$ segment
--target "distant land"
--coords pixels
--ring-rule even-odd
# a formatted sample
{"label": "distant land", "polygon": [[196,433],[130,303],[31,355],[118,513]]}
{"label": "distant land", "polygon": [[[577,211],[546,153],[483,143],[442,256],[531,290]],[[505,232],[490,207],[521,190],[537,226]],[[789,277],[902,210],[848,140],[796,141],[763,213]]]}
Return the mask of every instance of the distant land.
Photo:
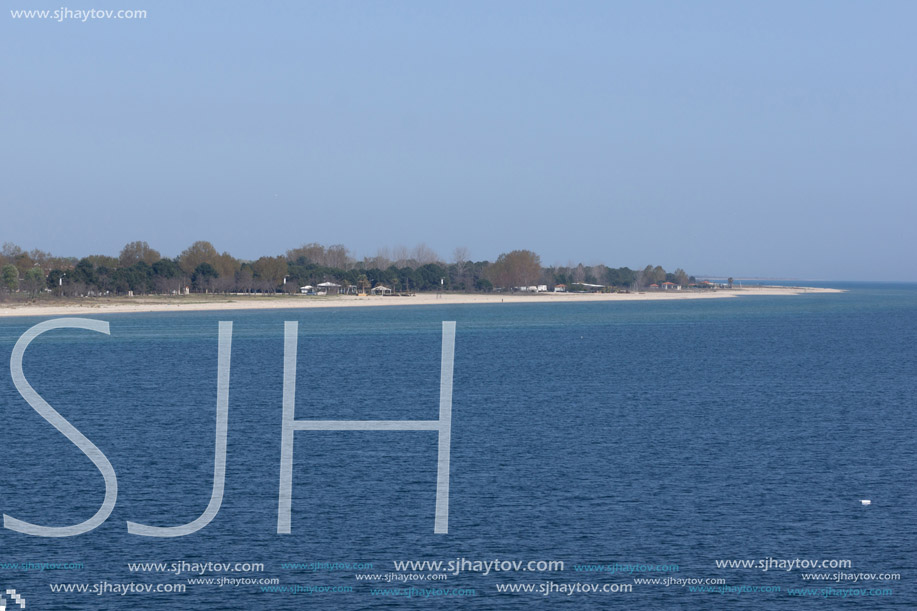
{"label": "distant land", "polygon": [[[216,249],[209,241],[196,241],[174,258],[165,257],[143,240],[126,244],[117,256],[93,255],[78,259],[58,256],[39,250],[26,251],[7,241],[0,250],[0,302],[8,303],[7,313],[30,307],[71,309],[97,306],[108,311],[123,304],[132,311],[139,307],[172,308],[298,307],[305,304],[368,305],[367,297],[386,297],[386,304],[422,302],[418,295],[434,295],[438,303],[514,302],[534,295],[549,296],[552,303],[590,295],[634,299],[723,296],[757,293],[729,278],[698,278],[679,268],[671,272],[658,265],[635,270],[601,264],[544,267],[537,252],[516,249],[502,254],[494,261],[471,261],[466,248],[456,248],[448,263],[423,243],[412,249],[402,247],[381,250],[376,256],[356,260],[345,246],[310,243],[278,255],[243,261]],[[274,299],[285,295],[326,299],[294,302]],[[795,289],[762,289],[768,294],[793,294]]]}
{"label": "distant land", "polygon": [[[794,277],[773,277],[751,276],[732,276],[735,282],[743,281],[760,282],[794,282],[817,281],[824,281],[810,278],[809,279]],[[705,274],[697,274],[696,277],[701,280],[720,281],[726,281],[730,276]]]}
{"label": "distant land", "polygon": [[[816,278],[784,277],[748,276],[737,276],[732,276],[735,283],[742,282],[764,283],[769,282],[795,282],[799,283],[810,282],[830,282],[830,279]],[[723,275],[697,274],[696,278],[700,280],[708,280],[716,282],[724,282],[730,277]]]}
{"label": "distant land", "polygon": [[529,250],[515,250],[501,254],[495,261],[473,261],[465,248],[456,248],[447,262],[426,245],[380,250],[374,257],[354,258],[346,246],[309,243],[277,255],[262,256],[254,260],[237,259],[227,252],[219,252],[209,241],[196,241],[174,258],[165,257],[143,240],[127,243],[117,256],[98,254],[81,258],[56,256],[41,250],[26,251],[7,241],[0,250],[0,297],[11,298],[85,297],[154,295],[258,293],[263,294],[311,292],[329,294],[365,294],[375,289],[384,293],[405,294],[432,291],[474,293],[505,292],[616,292],[649,289],[712,289],[680,268],[670,272],[656,264],[637,270],[600,264],[544,267],[538,254]]}

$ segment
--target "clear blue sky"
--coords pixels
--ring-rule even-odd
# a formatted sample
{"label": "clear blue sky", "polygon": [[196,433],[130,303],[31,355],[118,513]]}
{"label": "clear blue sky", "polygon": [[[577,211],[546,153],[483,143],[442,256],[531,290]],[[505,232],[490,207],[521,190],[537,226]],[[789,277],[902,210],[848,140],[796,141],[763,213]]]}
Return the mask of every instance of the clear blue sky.
{"label": "clear blue sky", "polygon": [[[913,264],[917,235],[917,2],[426,2],[166,2],[159,0],[88,1],[82,4],[6,0],[0,19],[0,239],[62,255],[116,254],[125,242],[139,239],[172,256],[200,238],[243,259],[278,253],[305,242],[344,243],[358,255],[373,255],[379,246],[425,242],[448,260],[455,246],[466,246],[476,261],[521,247],[538,251],[544,263],[684,267],[689,273],[802,278],[917,280]],[[8,9],[61,8],[146,9],[146,20],[49,21],[13,19]]]}

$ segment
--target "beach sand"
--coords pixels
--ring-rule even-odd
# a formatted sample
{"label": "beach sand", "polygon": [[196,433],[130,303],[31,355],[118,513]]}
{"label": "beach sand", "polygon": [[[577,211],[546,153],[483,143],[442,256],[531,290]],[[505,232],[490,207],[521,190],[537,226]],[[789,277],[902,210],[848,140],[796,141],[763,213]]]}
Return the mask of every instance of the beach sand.
{"label": "beach sand", "polygon": [[195,295],[171,297],[167,296],[69,299],[62,303],[0,304],[0,317],[46,316],[74,316],[91,314],[284,309],[300,309],[342,307],[374,307],[436,305],[522,303],[528,304],[638,301],[729,298],[745,296],[786,296],[804,294],[844,292],[837,289],[804,287],[755,287],[696,291],[653,291],[634,293],[578,294],[567,293],[511,294],[443,294],[425,293],[412,296],[326,296],[278,295],[272,296],[250,295]]}

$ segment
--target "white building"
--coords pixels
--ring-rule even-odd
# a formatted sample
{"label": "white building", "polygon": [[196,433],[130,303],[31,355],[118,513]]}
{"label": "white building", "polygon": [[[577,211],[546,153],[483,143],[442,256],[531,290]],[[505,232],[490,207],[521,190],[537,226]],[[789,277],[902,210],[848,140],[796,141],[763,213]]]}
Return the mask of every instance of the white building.
{"label": "white building", "polygon": [[338,294],[342,285],[328,281],[318,284],[317,287],[319,290],[317,294],[322,295],[327,295]]}

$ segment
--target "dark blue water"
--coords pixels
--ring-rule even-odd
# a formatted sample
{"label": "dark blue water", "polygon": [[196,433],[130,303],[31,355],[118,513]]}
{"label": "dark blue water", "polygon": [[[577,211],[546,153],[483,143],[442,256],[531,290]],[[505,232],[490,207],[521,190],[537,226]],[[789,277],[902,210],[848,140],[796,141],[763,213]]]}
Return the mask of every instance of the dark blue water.
{"label": "dark blue water", "polygon": [[[16,589],[33,609],[427,608],[435,606],[526,609],[543,599],[572,608],[686,609],[915,608],[917,416],[917,286],[833,283],[848,293],[692,301],[344,309],[298,311],[109,315],[111,335],[61,329],[35,339],[25,355],[25,374],[38,393],[102,450],[118,473],[118,500],[110,519],[90,533],[68,538],[39,538],[0,529],[0,587]],[[15,518],[53,527],[81,522],[97,511],[105,491],[102,477],[89,460],[24,402],[6,370],[0,378],[3,459],[0,463],[0,510]],[[441,320],[457,320],[449,535],[433,534],[437,447],[435,432],[296,432],[291,535],[277,535],[284,321],[299,321],[296,419],[434,419],[438,418]],[[170,527],[197,519],[209,500],[213,473],[218,323],[233,321],[227,475],[223,505],[215,520],[197,533],[176,539],[151,539],[126,534],[125,520]],[[395,570],[393,561],[564,561],[564,571],[463,571],[443,581],[362,581],[355,574],[429,575],[430,570]],[[717,568],[716,560],[850,560],[850,569]],[[0,355],[7,364],[16,339],[39,319],[0,319]],[[263,571],[209,569],[199,576],[167,571],[180,563],[263,563]],[[634,579],[723,580],[723,593],[690,591],[688,585],[634,583]],[[901,579],[811,582],[802,573],[899,574]],[[184,584],[185,593],[117,593],[116,584]],[[632,586],[632,592],[566,593],[556,587],[574,584]],[[278,579],[271,585],[189,583],[187,578]],[[641,564],[643,572],[586,571],[582,565]],[[77,563],[77,569],[24,570],[22,563]],[[53,592],[48,584],[89,584],[87,593]],[[165,570],[132,571],[127,563],[166,563]],[[508,584],[536,584],[532,593],[498,592]],[[295,586],[353,591],[277,592]],[[394,590],[414,587],[415,598],[394,595]],[[813,588],[804,597],[789,594],[797,588]],[[339,563],[312,571],[309,563]]]}

